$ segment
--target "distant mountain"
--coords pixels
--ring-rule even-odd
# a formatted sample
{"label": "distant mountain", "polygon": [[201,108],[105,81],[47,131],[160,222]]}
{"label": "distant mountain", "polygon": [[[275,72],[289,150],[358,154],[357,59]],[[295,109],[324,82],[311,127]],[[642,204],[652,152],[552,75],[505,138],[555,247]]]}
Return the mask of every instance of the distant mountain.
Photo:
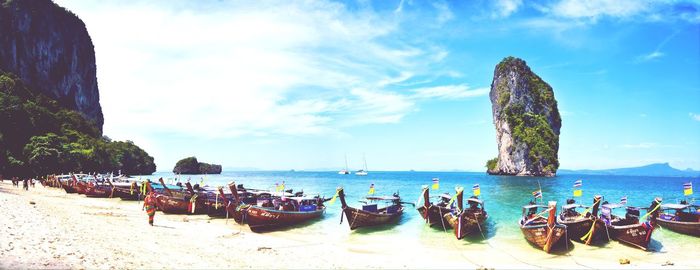
{"label": "distant mountain", "polygon": [[623,168],[599,170],[572,170],[560,169],[558,173],[561,174],[577,174],[600,175],[616,175],[639,176],[657,176],[680,177],[700,177],[700,171],[695,171],[691,169],[681,170],[672,167],[667,163],[657,163],[639,167]]}

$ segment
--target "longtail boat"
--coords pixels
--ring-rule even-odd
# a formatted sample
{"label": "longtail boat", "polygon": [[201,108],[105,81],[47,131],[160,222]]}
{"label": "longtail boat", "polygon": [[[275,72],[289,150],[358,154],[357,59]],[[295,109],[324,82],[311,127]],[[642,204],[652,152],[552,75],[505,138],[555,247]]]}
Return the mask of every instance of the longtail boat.
{"label": "longtail boat", "polygon": [[488,217],[488,215],[484,207],[483,201],[479,200],[477,196],[470,197],[467,201],[469,207],[465,209],[463,207],[463,189],[457,189],[457,208],[453,211],[444,215],[444,219],[454,228],[454,232],[457,239],[461,239],[467,235],[477,232],[481,232],[483,230],[483,226]]}
{"label": "longtail boat", "polygon": [[161,177],[159,181],[163,187],[163,193],[156,195],[156,204],[158,209],[164,213],[175,214],[207,214],[207,209],[204,203],[204,198],[200,197],[193,191],[192,186],[188,183],[186,183],[187,187],[187,192],[177,191],[173,191],[165,184],[163,179]]}
{"label": "longtail boat", "polygon": [[[625,205],[619,204],[603,204],[601,207],[601,213],[600,217],[605,223],[611,238],[625,244],[633,246],[644,250],[648,250],[648,245],[651,240],[651,236],[655,226],[649,221],[641,223],[639,219],[640,209],[636,207],[625,207]],[[613,209],[625,208],[626,212],[625,216],[621,217],[613,214]]]}
{"label": "longtail boat", "polygon": [[245,213],[247,210],[248,205],[242,202],[237,190],[235,182],[230,182],[229,185],[233,198],[233,200],[229,200],[224,193],[223,188],[219,188],[220,195],[222,196],[224,202],[225,208],[227,212],[229,217],[233,218],[236,223],[241,224],[245,224]]}
{"label": "longtail boat", "polygon": [[444,220],[444,215],[452,211],[448,203],[450,201],[451,197],[447,194],[440,196],[440,202],[436,204],[430,202],[429,190],[427,186],[423,186],[422,194],[424,204],[416,209],[431,227],[438,227],[444,229],[450,229],[451,225]]}
{"label": "longtail boat", "polygon": [[[531,204],[529,205],[523,206],[523,215],[519,223],[520,228],[527,241],[536,246],[549,253],[553,246],[559,243],[561,239],[567,240],[565,236],[567,229],[566,225],[556,223],[556,201],[550,201],[548,206]],[[540,214],[548,212],[548,216],[545,217]],[[537,212],[540,210],[545,210],[541,212]]]}
{"label": "longtail boat", "polygon": [[694,236],[700,236],[700,205],[690,205],[682,201],[681,204],[665,204],[661,205],[660,210],[661,212],[658,217],[649,218],[656,224],[662,227],[678,233]]}
{"label": "longtail boat", "polygon": [[131,182],[129,183],[113,183],[113,192],[112,196],[121,198],[123,200],[140,200],[143,196],[137,182]]}
{"label": "longtail boat", "polygon": [[102,183],[98,182],[97,176],[93,176],[95,181],[89,181],[85,190],[85,195],[88,197],[111,198],[112,194],[112,188],[111,184],[107,181],[103,181]]}
{"label": "longtail boat", "polygon": [[261,232],[290,226],[303,223],[309,221],[320,218],[323,214],[326,208],[323,204],[324,200],[318,196],[314,197],[286,197],[274,197],[270,198],[268,203],[262,204],[265,206],[252,205],[247,209],[246,216],[247,223],[253,232]]}
{"label": "longtail boat", "polygon": [[73,175],[61,175],[56,178],[56,182],[58,183],[60,187],[64,189],[66,193],[70,194],[77,193],[76,183],[77,181]]}
{"label": "longtail boat", "polygon": [[[362,209],[354,208],[347,205],[343,188],[337,189],[337,193],[342,205],[341,224],[343,220],[343,215],[347,217],[347,220],[351,230],[359,228],[389,224],[398,220],[402,215],[404,208],[398,194],[386,197],[370,196],[366,197],[365,203],[362,207]],[[383,201],[390,202],[391,205],[381,208],[377,208],[377,201]]]}
{"label": "longtail boat", "polygon": [[[567,235],[571,241],[572,240],[584,243],[588,245],[595,243],[599,243],[610,240],[609,233],[603,221],[598,218],[598,213],[602,198],[599,194],[594,197],[593,205],[590,208],[580,204],[576,204],[572,199],[568,200],[566,205],[562,206],[562,212],[557,217],[557,223],[566,225],[567,229]],[[586,209],[580,212],[576,209]]]}

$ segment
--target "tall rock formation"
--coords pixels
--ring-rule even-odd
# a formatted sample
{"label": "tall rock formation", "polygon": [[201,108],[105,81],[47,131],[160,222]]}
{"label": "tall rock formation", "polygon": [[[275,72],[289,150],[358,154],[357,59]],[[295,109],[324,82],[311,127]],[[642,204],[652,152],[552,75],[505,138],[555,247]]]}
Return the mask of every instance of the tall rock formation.
{"label": "tall rock formation", "polygon": [[79,112],[94,122],[101,132],[104,121],[99,99],[94,48],[90,37],[83,22],[74,14],[48,0],[0,0],[0,70],[18,75],[29,87],[57,100],[62,106]]}
{"label": "tall rock formation", "polygon": [[561,120],[552,88],[537,75],[530,70],[525,61],[512,57],[507,57],[496,66],[490,92],[490,98],[492,105],[493,120],[496,130],[499,152],[498,157],[487,162],[487,173],[492,174],[526,176],[554,176],[559,166],[558,157],[559,139]]}

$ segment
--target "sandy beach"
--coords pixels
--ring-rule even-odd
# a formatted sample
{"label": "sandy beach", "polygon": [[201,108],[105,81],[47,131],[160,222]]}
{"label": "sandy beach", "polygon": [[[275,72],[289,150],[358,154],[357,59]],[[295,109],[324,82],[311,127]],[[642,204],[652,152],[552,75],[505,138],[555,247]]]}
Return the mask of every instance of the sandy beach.
{"label": "sandy beach", "polygon": [[[0,268],[30,268],[34,269],[63,268],[79,269],[206,268],[276,268],[294,269],[309,268],[502,268],[615,268],[684,269],[700,267],[693,252],[661,252],[649,253],[611,243],[602,248],[590,247],[576,243],[572,251],[559,255],[547,254],[536,249],[520,248],[523,239],[513,239],[513,246],[506,242],[480,244],[476,245],[466,241],[440,239],[440,244],[422,235],[389,236],[380,234],[335,233],[328,234],[296,229],[260,234],[252,233],[247,226],[236,225],[232,220],[212,219],[205,215],[190,216],[157,214],[154,227],[149,226],[140,203],[109,199],[87,198],[81,195],[66,194],[63,190],[38,186],[26,191],[11,186],[9,181],[0,184]],[[627,258],[632,262],[627,265],[619,265],[619,258]]]}

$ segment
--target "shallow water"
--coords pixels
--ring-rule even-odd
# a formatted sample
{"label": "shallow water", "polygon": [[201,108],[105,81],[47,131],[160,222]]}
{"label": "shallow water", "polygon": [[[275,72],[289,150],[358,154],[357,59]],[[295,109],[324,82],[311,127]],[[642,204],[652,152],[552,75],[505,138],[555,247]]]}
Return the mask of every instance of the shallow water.
{"label": "shallow water", "polygon": [[[524,240],[517,224],[521,214],[521,206],[533,199],[532,192],[541,187],[545,202],[555,200],[560,207],[572,194],[574,180],[583,179],[583,196],[576,200],[589,206],[595,194],[603,195],[605,200],[616,203],[624,196],[628,196],[628,206],[647,207],[655,197],[662,197],[665,202],[676,202],[683,198],[682,184],[690,180],[700,184],[700,179],[659,177],[604,176],[584,175],[563,175],[551,178],[492,176],[482,173],[452,172],[370,172],[370,176],[339,175],[335,172],[266,172],[225,172],[220,175],[201,175],[183,176],[184,180],[190,177],[193,184],[198,183],[204,176],[205,184],[212,186],[224,186],[231,181],[253,188],[274,189],[275,184],[284,181],[287,189],[301,190],[310,195],[319,194],[328,198],[334,195],[337,186],[344,186],[348,205],[360,206],[359,199],[367,195],[370,184],[375,183],[375,195],[389,195],[399,191],[403,201],[416,203],[420,195],[421,186],[431,184],[431,179],[437,176],[440,180],[440,189],[431,191],[431,196],[446,192],[454,193],[455,186],[465,187],[465,196],[471,195],[471,185],[478,183],[481,187],[481,198],[489,215],[489,219],[483,235],[474,235],[460,241],[456,240],[452,232],[446,233],[441,230],[427,227],[418,213],[411,205],[407,205],[403,217],[394,225],[350,231],[346,221],[340,224],[340,201],[328,206],[325,216],[320,220],[285,230],[301,236],[312,236],[331,241],[343,241],[353,248],[353,252],[373,252],[383,247],[378,243],[369,248],[364,248],[362,244],[367,242],[380,243],[399,242],[407,247],[434,248],[464,248],[474,250],[484,247],[524,257],[535,249]],[[653,254],[666,254],[681,255],[700,246],[700,238],[682,235],[663,229],[653,231],[651,253],[614,243],[609,243],[600,247],[570,244],[567,251],[565,246],[555,253],[581,256],[602,257],[613,250],[615,254],[631,257]],[[158,177],[173,178],[173,173],[157,173],[146,177],[156,182]],[[542,258],[549,256],[540,251]]]}

